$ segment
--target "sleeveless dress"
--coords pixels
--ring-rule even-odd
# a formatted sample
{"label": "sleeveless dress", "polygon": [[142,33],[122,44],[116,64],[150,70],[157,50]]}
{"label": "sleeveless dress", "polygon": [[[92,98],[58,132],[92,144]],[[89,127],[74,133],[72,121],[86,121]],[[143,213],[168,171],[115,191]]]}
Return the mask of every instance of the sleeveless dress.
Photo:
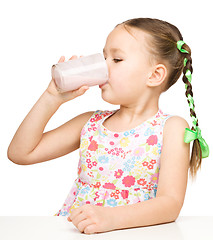
{"label": "sleeveless dress", "polygon": [[145,201],[156,197],[158,183],[158,179],[160,167],[160,161],[163,139],[163,128],[166,121],[171,115],[163,113],[161,109],[153,116],[136,127],[132,129],[122,132],[112,132],[103,126],[104,120],[120,109],[116,110],[107,110],[103,111],[99,110],[95,111],[83,128],[81,132],[81,139],[79,153],[80,157],[78,165],[77,176],[69,193],[62,207],[54,216],[68,216],[72,210],[86,204],[112,207],[125,205]]}

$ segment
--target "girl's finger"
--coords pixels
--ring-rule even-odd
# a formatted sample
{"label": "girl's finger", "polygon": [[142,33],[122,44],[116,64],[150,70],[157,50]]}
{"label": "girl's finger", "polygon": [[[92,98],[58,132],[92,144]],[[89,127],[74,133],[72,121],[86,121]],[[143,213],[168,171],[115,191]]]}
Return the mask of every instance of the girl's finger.
{"label": "girl's finger", "polygon": [[78,56],[74,55],[68,60],[76,59],[77,57]]}
{"label": "girl's finger", "polygon": [[64,62],[65,58],[64,56],[61,56],[58,62]]}
{"label": "girl's finger", "polygon": [[91,230],[89,229],[95,224],[93,223],[92,223],[90,219],[86,219],[77,224],[79,231],[83,233],[84,232],[85,233],[89,233],[87,231]]}

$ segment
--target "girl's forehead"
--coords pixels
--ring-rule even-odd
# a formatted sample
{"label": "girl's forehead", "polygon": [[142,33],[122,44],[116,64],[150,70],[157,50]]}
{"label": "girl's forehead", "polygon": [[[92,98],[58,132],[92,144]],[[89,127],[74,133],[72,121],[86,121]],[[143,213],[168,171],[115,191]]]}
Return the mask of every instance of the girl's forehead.
{"label": "girl's forehead", "polygon": [[111,48],[118,48],[122,50],[127,52],[132,51],[135,49],[137,52],[139,49],[141,50],[142,45],[145,45],[146,37],[147,39],[147,34],[144,32],[143,31],[128,27],[127,29],[122,26],[118,26],[112,30],[108,36],[106,42],[104,49],[104,52],[109,51],[110,51]]}
{"label": "girl's forehead", "polygon": [[134,37],[127,32],[124,27],[121,27],[119,26],[117,27],[111,31],[107,38],[107,43],[113,44],[111,43],[117,44],[126,45],[123,43],[135,43],[135,41]]}

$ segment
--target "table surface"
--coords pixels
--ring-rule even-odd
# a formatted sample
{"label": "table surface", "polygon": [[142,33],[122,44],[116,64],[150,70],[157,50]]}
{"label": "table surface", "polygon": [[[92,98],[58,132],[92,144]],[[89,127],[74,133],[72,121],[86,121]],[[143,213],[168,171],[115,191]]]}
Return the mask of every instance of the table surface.
{"label": "table surface", "polygon": [[162,224],[151,226],[116,230],[109,232],[93,234],[90,235],[82,233],[70,222],[68,222],[66,217],[46,216],[0,216],[0,239],[3,240],[36,240],[50,240],[69,240],[92,239],[111,240],[116,239],[129,240],[132,236],[136,239],[157,240],[187,240],[191,239],[196,240],[213,240],[213,216],[179,216],[175,222]]}

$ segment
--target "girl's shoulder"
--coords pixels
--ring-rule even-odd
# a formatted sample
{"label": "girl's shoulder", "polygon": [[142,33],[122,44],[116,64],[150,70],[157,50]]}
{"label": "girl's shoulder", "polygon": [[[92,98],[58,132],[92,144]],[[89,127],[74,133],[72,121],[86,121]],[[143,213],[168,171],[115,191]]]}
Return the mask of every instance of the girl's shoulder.
{"label": "girl's shoulder", "polygon": [[167,116],[166,119],[164,127],[164,131],[165,135],[167,133],[175,133],[173,134],[183,133],[185,132],[185,128],[190,128],[188,123],[186,119],[178,115],[172,115],[168,114],[168,118]]}

